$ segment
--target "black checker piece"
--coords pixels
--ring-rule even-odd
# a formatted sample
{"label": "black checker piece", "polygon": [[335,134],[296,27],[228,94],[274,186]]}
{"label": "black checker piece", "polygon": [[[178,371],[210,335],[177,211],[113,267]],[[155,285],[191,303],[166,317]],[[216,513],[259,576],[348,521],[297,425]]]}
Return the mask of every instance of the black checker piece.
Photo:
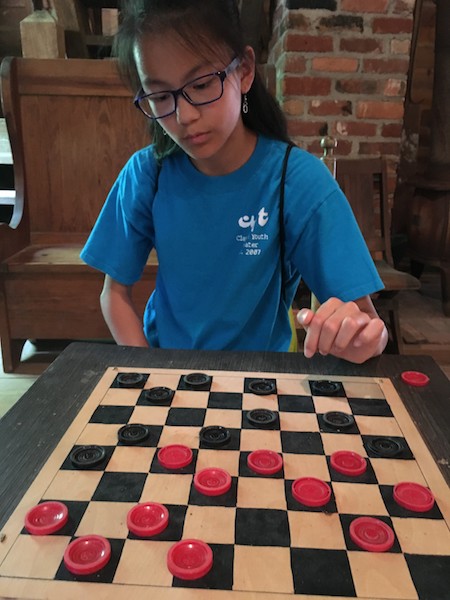
{"label": "black checker piece", "polygon": [[[241,429],[228,428],[227,430],[230,434],[230,438],[228,442],[219,448],[222,451],[231,451],[229,450],[235,451],[240,449],[240,443]],[[208,443],[204,443],[200,437],[200,449],[211,449],[211,447]]]}
{"label": "black checker piece", "polygon": [[140,395],[138,400],[138,404],[143,405],[170,405],[174,397],[175,391],[169,388],[161,386],[159,386],[144,390]]}
{"label": "black checker piece", "polygon": [[119,373],[116,377],[111,386],[113,388],[117,388],[142,389],[144,386],[149,376],[148,374],[131,372],[126,372],[124,373]]}
{"label": "black checker piece", "polygon": [[149,427],[139,424],[129,424],[120,428],[118,432],[118,441],[125,445],[136,445],[144,441],[149,437],[150,433]]}
{"label": "black checker piece", "polygon": [[229,444],[231,438],[231,434],[229,430],[224,427],[220,426],[209,426],[201,429],[200,434],[200,442],[202,448],[220,448]]}
{"label": "black checker piece", "polygon": [[184,374],[180,379],[178,387],[179,390],[196,390],[209,391],[211,387],[212,381],[212,377],[204,373],[196,373]]}
{"label": "black checker piece", "polygon": [[104,447],[96,445],[86,445],[74,448],[70,454],[70,460],[73,466],[77,469],[89,469],[100,465],[106,460],[106,450]]}
{"label": "black checker piece", "polygon": [[380,436],[370,436],[364,435],[362,438],[363,443],[369,457],[374,458],[384,458],[409,459],[413,459],[413,455],[405,439],[400,437]]}
{"label": "black checker piece", "polygon": [[243,428],[248,428],[248,427],[260,429],[280,429],[279,416],[277,412],[262,408],[258,409],[254,409],[250,411],[244,411],[243,416]]}
{"label": "black checker piece", "polygon": [[359,430],[352,415],[338,411],[331,411],[324,414],[319,414],[318,416],[319,427],[321,431],[329,433],[359,434]]}
{"label": "black checker piece", "polygon": [[339,397],[346,397],[345,391],[341,382],[336,381],[324,380],[310,380],[309,383],[312,395],[316,396]]}
{"label": "black checker piece", "polygon": [[256,395],[269,395],[277,393],[276,383],[276,379],[254,378],[245,378],[244,383],[244,392],[248,393],[252,393]]}

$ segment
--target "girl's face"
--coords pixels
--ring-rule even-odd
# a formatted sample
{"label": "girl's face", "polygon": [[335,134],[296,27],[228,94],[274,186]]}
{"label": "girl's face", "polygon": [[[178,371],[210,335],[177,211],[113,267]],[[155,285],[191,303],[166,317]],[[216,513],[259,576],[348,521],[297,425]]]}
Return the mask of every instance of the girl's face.
{"label": "girl's face", "polygon": [[[242,61],[238,67],[228,74],[223,83],[223,94],[221,98],[209,104],[193,106],[182,95],[178,95],[176,112],[159,120],[159,123],[166,132],[186,153],[199,170],[210,175],[220,175],[232,172],[241,166],[250,157],[256,142],[256,135],[244,127],[241,115],[242,94],[247,93],[253,81],[254,73],[254,54],[252,49],[248,47],[246,59]],[[227,51],[199,54],[195,53],[182,44],[177,36],[171,33],[143,38],[135,48],[134,55],[143,90],[147,93],[176,90],[198,77],[225,69],[235,57],[230,55]]]}

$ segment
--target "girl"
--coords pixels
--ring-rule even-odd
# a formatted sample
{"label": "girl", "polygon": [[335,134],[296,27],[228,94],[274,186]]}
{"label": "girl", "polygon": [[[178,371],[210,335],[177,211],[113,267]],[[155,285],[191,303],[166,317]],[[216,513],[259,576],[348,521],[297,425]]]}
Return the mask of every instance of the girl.
{"label": "girl", "polygon": [[[102,311],[116,342],[127,345],[178,348],[287,351],[295,334],[288,311],[301,277],[322,304],[315,314],[306,308],[298,313],[299,322],[307,331],[303,352],[308,358],[319,351],[359,363],[384,351],[388,335],[368,296],[383,287],[347,201],[324,165],[313,156],[295,146],[288,156],[289,141],[285,119],[256,71],[254,50],[244,44],[236,0],[132,0],[123,6],[121,27],[115,42],[119,63],[137,92],[135,103],[151,124],[153,145],[134,154],[118,177],[81,255],[85,262],[107,274],[101,298]],[[159,265],[156,287],[146,306],[143,328],[130,295],[152,248],[156,248]]]}

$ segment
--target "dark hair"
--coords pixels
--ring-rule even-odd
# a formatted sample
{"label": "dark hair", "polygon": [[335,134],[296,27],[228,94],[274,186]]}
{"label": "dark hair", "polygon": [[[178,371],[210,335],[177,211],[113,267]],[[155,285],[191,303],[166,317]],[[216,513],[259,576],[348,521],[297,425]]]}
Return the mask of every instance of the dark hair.
{"label": "dark hair", "polygon": [[[120,26],[114,42],[113,55],[117,57],[121,72],[136,93],[140,90],[141,86],[134,59],[134,46],[142,36],[153,33],[161,33],[168,29],[174,30],[188,47],[197,51],[200,45],[209,50],[217,51],[217,46],[228,46],[232,55],[241,58],[245,56],[245,43],[240,21],[239,9],[235,0],[122,0],[120,10]],[[254,81],[247,95],[249,107],[248,113],[242,113],[244,125],[255,132],[284,141],[289,141],[286,120],[278,104],[265,86],[260,75],[256,69]],[[157,121],[150,121],[151,134],[157,158],[163,158],[179,148],[169,136],[163,135],[163,130]]]}

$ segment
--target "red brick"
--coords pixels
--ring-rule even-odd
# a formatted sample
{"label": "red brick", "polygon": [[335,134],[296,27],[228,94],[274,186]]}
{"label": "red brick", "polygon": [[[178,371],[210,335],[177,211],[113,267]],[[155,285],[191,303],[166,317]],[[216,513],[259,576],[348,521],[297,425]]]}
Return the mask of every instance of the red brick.
{"label": "red brick", "polygon": [[373,33],[388,34],[411,33],[413,25],[413,21],[412,18],[396,18],[390,17],[384,18],[380,17],[373,19],[372,28]]}
{"label": "red brick", "polygon": [[296,77],[288,75],[284,78],[283,87],[283,93],[286,95],[327,96],[331,90],[331,81],[329,78],[309,77]]}
{"label": "red brick", "polygon": [[301,35],[290,32],[286,35],[285,48],[286,52],[294,52],[333,52],[333,38],[330,36],[323,36]]}
{"label": "red brick", "polygon": [[373,80],[351,79],[346,79],[344,80],[338,80],[335,85],[335,88],[337,92],[348,94],[373,94],[377,93],[379,89],[379,85],[377,81]]}
{"label": "red brick", "polygon": [[310,137],[313,136],[318,137],[322,135],[322,131],[325,125],[325,122],[318,122],[308,121],[308,122],[296,120],[288,120],[288,131],[291,136],[306,136]]}
{"label": "red brick", "polygon": [[336,72],[356,72],[358,68],[359,61],[353,58],[329,57],[318,57],[312,59],[312,68],[317,71]]}
{"label": "red brick", "polygon": [[396,0],[393,10],[394,15],[395,14],[401,14],[403,13],[412,14],[415,6],[416,0]]}
{"label": "red brick", "polygon": [[399,156],[401,147],[400,143],[392,142],[361,142],[359,145],[359,153],[366,155],[392,155]]}
{"label": "red brick", "polygon": [[352,114],[352,103],[348,101],[324,100],[326,101],[318,100],[314,100],[310,102],[309,107],[308,113],[314,115],[318,116],[329,115],[348,115]]}
{"label": "red brick", "polygon": [[377,125],[373,123],[369,123],[361,121],[353,121],[349,122],[345,121],[337,121],[334,126],[336,134],[340,136],[364,136],[371,137],[376,135],[377,131]]}
{"label": "red brick", "polygon": [[388,0],[342,0],[341,5],[341,11],[363,13],[386,13],[388,5]]}
{"label": "red brick", "polygon": [[356,115],[359,118],[390,119],[394,120],[403,118],[404,110],[403,102],[385,101],[362,101],[357,103]]}
{"label": "red brick", "polygon": [[286,21],[286,25],[287,29],[292,30],[290,29],[302,30],[306,31],[310,30],[310,20],[300,11],[289,11],[287,17]]}
{"label": "red brick", "polygon": [[285,72],[292,73],[304,73],[306,70],[306,61],[304,57],[298,54],[294,53],[288,53],[290,54],[285,54],[283,64],[283,68]]}
{"label": "red brick", "polygon": [[406,89],[406,81],[398,79],[390,78],[385,82],[383,91],[384,95],[394,97],[392,96],[402,97],[405,95]]}
{"label": "red brick", "polygon": [[397,73],[406,74],[408,70],[409,65],[409,61],[405,59],[395,58],[397,59],[364,59],[363,64],[363,71],[367,73]]}
{"label": "red brick", "polygon": [[383,46],[382,41],[371,38],[366,38],[362,39],[358,38],[344,38],[340,40],[340,50],[347,52],[355,52],[359,54],[366,53],[381,53],[383,50]]}
{"label": "red brick", "polygon": [[381,135],[384,137],[389,137],[400,138],[402,133],[402,126],[401,124],[393,123],[383,125]]}

